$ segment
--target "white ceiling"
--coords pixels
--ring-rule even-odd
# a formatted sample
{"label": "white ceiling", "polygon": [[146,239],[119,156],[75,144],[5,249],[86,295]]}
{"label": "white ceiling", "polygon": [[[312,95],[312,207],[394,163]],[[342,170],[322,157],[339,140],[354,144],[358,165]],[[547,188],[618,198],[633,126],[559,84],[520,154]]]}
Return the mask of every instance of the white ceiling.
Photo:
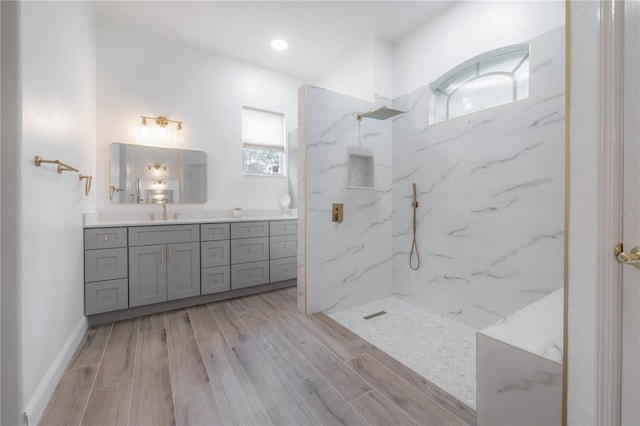
{"label": "white ceiling", "polygon": [[[453,3],[448,1],[100,1],[94,3],[97,19],[233,57],[297,77],[312,83],[322,76],[369,36],[376,35],[392,42],[398,42],[414,29]],[[270,41],[275,38],[283,38],[289,42],[289,50],[278,52],[270,48]]]}

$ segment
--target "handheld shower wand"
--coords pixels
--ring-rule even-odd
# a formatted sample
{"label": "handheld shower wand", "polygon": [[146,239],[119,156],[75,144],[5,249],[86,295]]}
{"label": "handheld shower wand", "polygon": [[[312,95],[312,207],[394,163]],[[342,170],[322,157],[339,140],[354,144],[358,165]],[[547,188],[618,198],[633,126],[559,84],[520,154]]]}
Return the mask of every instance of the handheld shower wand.
{"label": "handheld shower wand", "polygon": [[[411,269],[415,270],[419,269],[420,265],[420,259],[416,239],[416,214],[418,205],[417,196],[417,190],[416,183],[412,183],[413,193],[413,201],[411,204],[413,208],[413,240],[410,254],[409,263]],[[415,252],[416,262],[415,268],[414,265],[413,258]]]}

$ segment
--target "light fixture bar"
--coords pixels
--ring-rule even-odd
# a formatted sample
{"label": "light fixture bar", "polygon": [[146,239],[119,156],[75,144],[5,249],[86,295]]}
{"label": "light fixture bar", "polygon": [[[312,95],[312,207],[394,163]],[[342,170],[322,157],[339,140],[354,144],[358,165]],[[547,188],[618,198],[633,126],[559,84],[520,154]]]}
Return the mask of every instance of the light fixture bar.
{"label": "light fixture bar", "polygon": [[169,119],[163,116],[153,117],[144,116],[140,116],[142,125],[147,125],[147,121],[145,120],[151,120],[155,121],[156,124],[161,127],[166,127],[170,122],[172,123],[176,123],[177,127],[178,130],[182,130],[183,123],[184,122],[175,120]]}

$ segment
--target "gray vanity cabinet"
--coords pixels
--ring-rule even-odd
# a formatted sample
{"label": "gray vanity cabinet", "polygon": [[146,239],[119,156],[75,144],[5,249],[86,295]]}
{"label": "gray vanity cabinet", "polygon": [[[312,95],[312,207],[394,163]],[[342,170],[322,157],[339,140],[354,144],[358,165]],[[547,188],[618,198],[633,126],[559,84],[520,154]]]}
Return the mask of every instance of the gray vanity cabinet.
{"label": "gray vanity cabinet", "polygon": [[[113,311],[123,310],[112,314],[118,317],[128,317],[132,312],[155,311],[156,307],[146,305],[160,304],[158,308],[171,308],[231,297],[239,293],[232,291],[295,279],[297,274],[297,220],[275,220],[271,221],[238,221],[223,223],[179,224],[157,224],[141,226],[85,228],[84,233],[85,314],[94,318]],[[261,291],[248,289],[240,293],[251,293]],[[171,303],[162,303],[185,298],[190,299]],[[126,308],[146,306],[132,311]],[[220,295],[208,296],[215,293],[229,293]]]}
{"label": "gray vanity cabinet", "polygon": [[248,222],[232,223],[230,232],[231,238],[231,288],[236,289],[254,286],[269,283],[269,222]]}
{"label": "gray vanity cabinet", "polygon": [[297,278],[297,221],[292,220],[288,221],[274,221],[270,222],[270,282],[275,282],[293,279]]}
{"label": "gray vanity cabinet", "polygon": [[129,307],[139,306],[200,295],[200,246],[198,225],[174,225],[170,226],[157,226],[135,227],[129,228]]}
{"label": "gray vanity cabinet", "polygon": [[231,290],[231,278],[230,265],[231,261],[230,236],[230,223],[216,223],[212,224],[200,224],[201,244],[201,295],[224,292]]}
{"label": "gray vanity cabinet", "polygon": [[85,292],[85,314],[90,315],[128,308],[128,297],[127,276],[128,272],[127,257],[127,237],[126,228],[99,228],[97,229],[84,229],[84,242],[85,254],[84,258]]}

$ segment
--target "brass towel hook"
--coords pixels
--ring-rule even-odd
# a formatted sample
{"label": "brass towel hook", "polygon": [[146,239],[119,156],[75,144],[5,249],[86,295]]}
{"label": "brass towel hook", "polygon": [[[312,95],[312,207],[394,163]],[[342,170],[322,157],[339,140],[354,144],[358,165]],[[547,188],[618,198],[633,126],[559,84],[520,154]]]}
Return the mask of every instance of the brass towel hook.
{"label": "brass towel hook", "polygon": [[37,155],[39,156],[35,156],[35,163],[36,167],[40,167],[42,163],[53,164],[58,164],[57,171],[60,175],[63,171],[74,171],[78,172],[78,169],[72,167],[58,160],[44,160],[41,156]]}
{"label": "brass towel hook", "polygon": [[88,196],[90,191],[92,179],[92,176],[84,175],[80,174],[79,177],[79,179],[80,181],[85,180],[85,195]]}

